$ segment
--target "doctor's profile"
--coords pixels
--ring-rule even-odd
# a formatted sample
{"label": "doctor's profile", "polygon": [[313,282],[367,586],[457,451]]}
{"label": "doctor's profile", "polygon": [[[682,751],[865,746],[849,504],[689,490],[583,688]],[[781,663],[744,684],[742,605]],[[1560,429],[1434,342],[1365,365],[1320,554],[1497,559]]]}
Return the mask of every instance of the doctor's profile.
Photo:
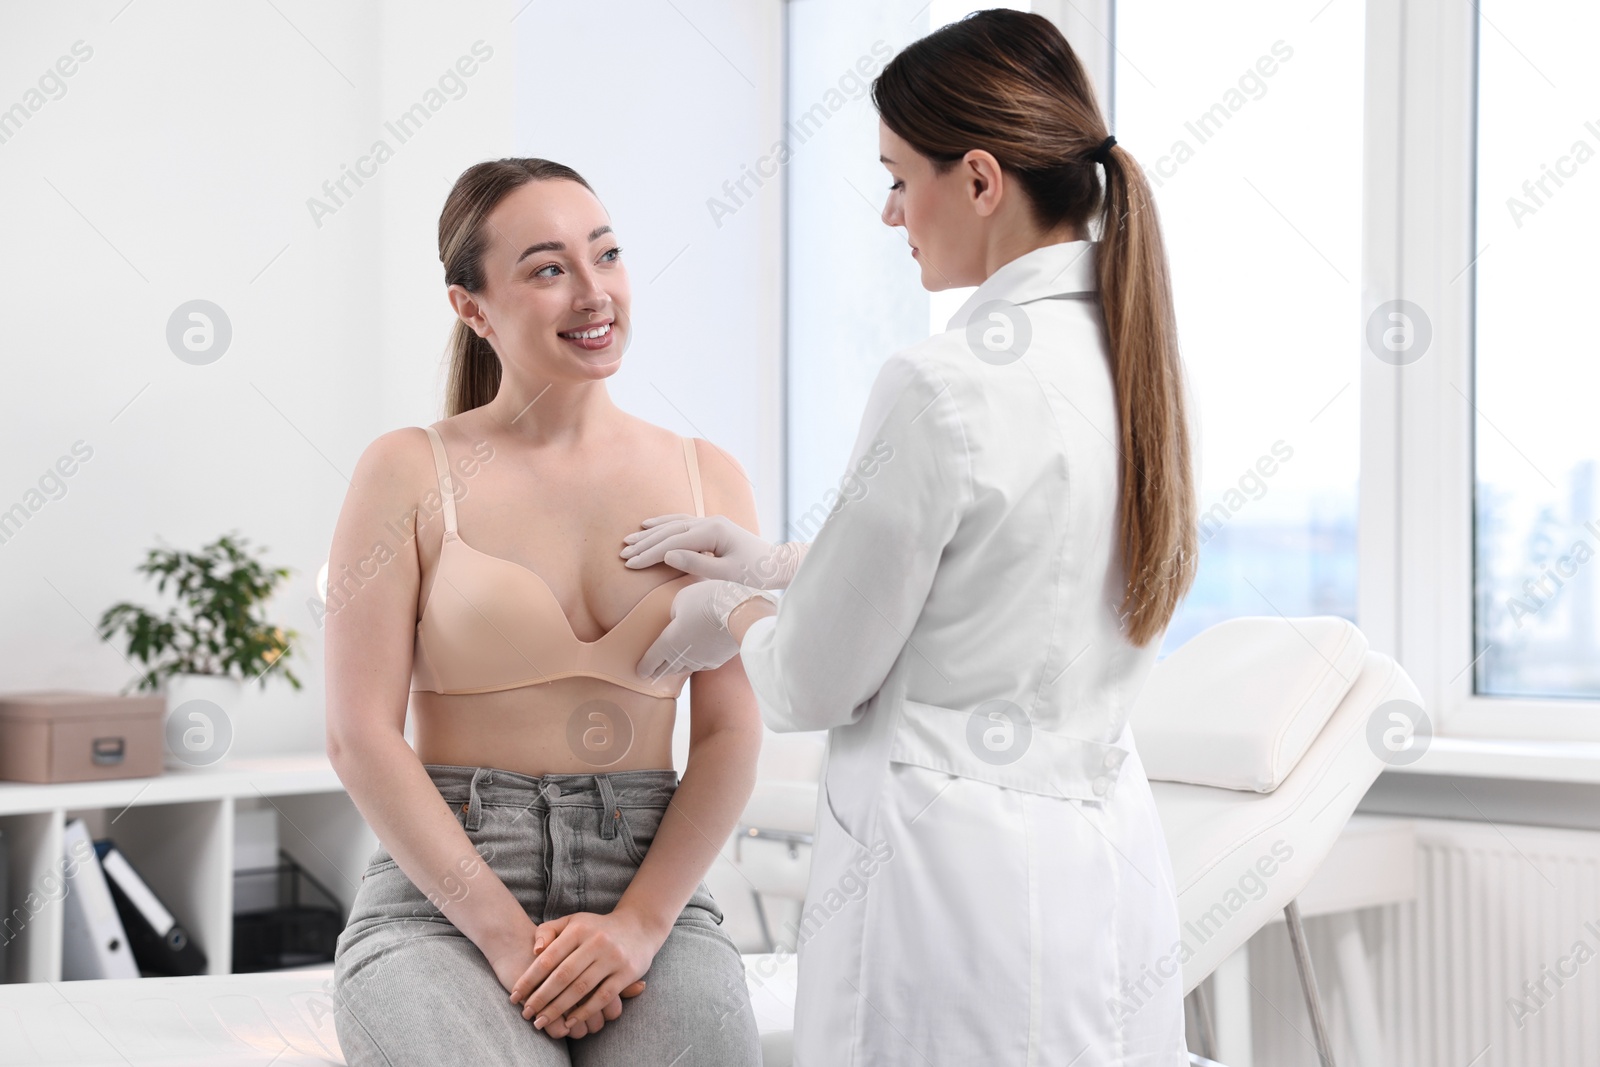
{"label": "doctor's profile", "polygon": [[1196,515],[1184,381],[1163,241],[1150,188],[1137,162],[1110,134],[1087,73],[1057,27],[1038,14],[988,9],[956,21],[900,50],[872,83],[881,161],[890,182],[881,222],[903,230],[926,290],[977,286],[941,333],[888,356],[874,380],[847,470],[870,473],[861,491],[837,502],[811,542],[767,543],[737,517],[665,512],[647,518],[621,551],[629,567],[649,572],[663,564],[705,578],[674,593],[673,617],[639,663],[641,676],[658,679],[688,660],[699,670],[741,661],[767,727],[777,731],[829,731],[806,900],[794,1020],[794,1063],[1176,1067],[1189,1062],[1177,961],[1179,918],[1168,847],[1127,717],[1196,568]]}

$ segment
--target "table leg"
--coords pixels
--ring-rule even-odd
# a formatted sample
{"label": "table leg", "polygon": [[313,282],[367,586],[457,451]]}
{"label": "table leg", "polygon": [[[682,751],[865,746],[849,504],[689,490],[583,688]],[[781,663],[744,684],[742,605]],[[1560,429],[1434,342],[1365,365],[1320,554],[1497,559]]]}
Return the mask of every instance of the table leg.
{"label": "table leg", "polygon": [[1216,1018],[1217,1060],[1229,1067],[1253,1067],[1253,1042],[1251,1028],[1251,995],[1248,966],[1248,943],[1242,945],[1217,968],[1212,977]]}
{"label": "table leg", "polygon": [[1328,915],[1324,919],[1334,940],[1339,980],[1345,1005],[1352,1048],[1355,1053],[1355,1067],[1383,1067],[1386,1062],[1383,1050],[1382,1032],[1374,981],[1358,923],[1353,912],[1341,912]]}

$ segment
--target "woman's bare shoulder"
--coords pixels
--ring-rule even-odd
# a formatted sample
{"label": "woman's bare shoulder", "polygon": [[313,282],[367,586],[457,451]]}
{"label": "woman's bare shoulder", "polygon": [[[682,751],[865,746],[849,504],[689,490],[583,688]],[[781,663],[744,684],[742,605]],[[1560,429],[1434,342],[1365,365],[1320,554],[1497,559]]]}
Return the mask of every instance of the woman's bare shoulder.
{"label": "woman's bare shoulder", "polygon": [[442,419],[427,426],[415,425],[395,428],[374,439],[363,454],[362,462],[370,461],[373,466],[409,476],[412,481],[429,484],[435,482],[436,466],[429,429],[438,434],[448,462],[454,465],[460,462],[458,455],[464,448],[476,454],[485,451],[484,431],[477,421],[469,417],[470,412]]}
{"label": "woman's bare shoulder", "polygon": [[423,426],[405,426],[386,431],[371,441],[363,451],[357,462],[357,473],[364,473],[369,481],[376,480],[386,484],[413,484],[424,470],[432,469],[431,444]]}
{"label": "woman's bare shoulder", "polygon": [[345,511],[357,528],[371,532],[395,516],[409,514],[437,484],[431,446],[426,430],[420,426],[405,426],[384,432],[370,442],[362,452],[351,475]]}
{"label": "woman's bare shoulder", "polygon": [[[728,449],[704,438],[696,436],[689,438],[695,450],[696,464],[700,474],[706,515],[725,515],[752,530],[756,530],[756,511],[752,482],[742,464]],[[652,450],[681,448],[682,436],[673,431],[630,415],[641,438]]]}
{"label": "woman's bare shoulder", "polygon": [[693,441],[701,474],[706,515],[724,515],[754,532],[758,532],[753,483],[743,466],[729,450],[705,439],[696,437]]}

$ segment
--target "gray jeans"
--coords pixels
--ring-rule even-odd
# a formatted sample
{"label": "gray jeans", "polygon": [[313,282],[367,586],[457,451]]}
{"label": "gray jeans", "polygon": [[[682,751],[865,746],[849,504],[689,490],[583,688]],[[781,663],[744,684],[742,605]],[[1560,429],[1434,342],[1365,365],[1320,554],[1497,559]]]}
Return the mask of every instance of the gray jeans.
{"label": "gray jeans", "polygon": [[[469,1064],[474,1067],[639,1065],[737,1067],[761,1064],[760,1044],[740,953],[721,925],[724,915],[702,881],[649,966],[646,991],[623,1001],[622,1016],[580,1039],[551,1037],[523,1018],[480,950],[432,904],[380,845],[369,862],[335,955],[336,1031],[350,1067]],[[644,858],[679,780],[672,769],[533,776],[493,768],[427,764],[425,768],[482,857],[537,923],[579,911],[606,913],[614,908]]]}

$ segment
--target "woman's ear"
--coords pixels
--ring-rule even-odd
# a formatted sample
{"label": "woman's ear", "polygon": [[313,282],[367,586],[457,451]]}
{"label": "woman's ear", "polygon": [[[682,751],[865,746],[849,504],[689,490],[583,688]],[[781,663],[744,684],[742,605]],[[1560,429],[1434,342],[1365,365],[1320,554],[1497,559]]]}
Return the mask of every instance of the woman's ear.
{"label": "woman's ear", "polygon": [[999,202],[1004,190],[1004,175],[995,157],[986,150],[974,149],[968,151],[959,164],[963,169],[963,185],[978,216],[986,217],[998,210]]}
{"label": "woman's ear", "polygon": [[452,285],[447,288],[447,298],[453,309],[466,325],[470,328],[481,338],[487,336],[488,322],[477,299],[461,285]]}

